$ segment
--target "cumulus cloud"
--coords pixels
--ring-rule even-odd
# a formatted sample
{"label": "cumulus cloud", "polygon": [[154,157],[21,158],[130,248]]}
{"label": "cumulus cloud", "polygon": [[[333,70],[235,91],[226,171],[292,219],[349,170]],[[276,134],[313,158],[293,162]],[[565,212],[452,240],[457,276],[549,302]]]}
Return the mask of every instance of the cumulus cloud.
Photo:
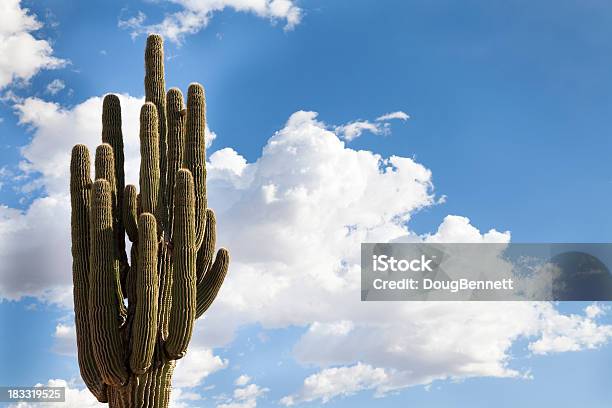
{"label": "cumulus cloud", "polygon": [[[527,346],[535,354],[574,351],[599,347],[611,338],[610,326],[597,324],[587,315],[562,315],[549,303],[514,302],[429,304],[410,302],[411,313],[405,311],[396,315],[394,323],[384,316],[375,323],[358,323],[348,326],[341,323],[313,323],[295,348],[298,360],[322,366],[334,365],[339,367],[326,368],[305,379],[301,389],[280,401],[286,405],[319,399],[323,402],[337,396],[347,395],[361,390],[374,389],[377,395],[381,396],[391,391],[411,386],[429,384],[435,380],[468,378],[478,376],[505,377],[523,377],[528,374],[508,367],[510,358],[509,347],[517,340],[523,338],[537,338]],[[352,365],[356,357],[371,364]]]}
{"label": "cumulus cloud", "polygon": [[58,79],[55,79],[49,83],[46,87],[46,92],[52,95],[56,94],[65,88],[65,84],[62,80]]}
{"label": "cumulus cloud", "polygon": [[434,234],[426,234],[423,239],[429,243],[445,243],[449,242],[464,243],[496,243],[498,244],[510,242],[510,231],[501,232],[492,229],[483,234],[475,227],[471,225],[470,221],[467,217],[450,215],[445,217],[444,221],[440,225]]}
{"label": "cumulus cloud", "polygon": [[232,397],[228,399],[223,403],[217,405],[216,408],[255,408],[257,405],[257,400],[270,390],[267,388],[263,388],[255,384],[250,384],[243,387],[239,387],[234,390]]}
{"label": "cumulus cloud", "polygon": [[348,396],[362,390],[375,388],[381,384],[388,381],[388,377],[384,370],[367,365],[359,363],[349,367],[329,368],[305,378],[303,388],[298,394],[281,398],[280,402],[284,405],[289,406],[302,402],[309,402],[317,399],[321,399],[322,403],[326,403],[331,399],[338,396]]}
{"label": "cumulus cloud", "polygon": [[42,300],[67,305],[72,305],[71,285],[72,281],[70,274],[71,269],[69,225],[70,213],[69,197],[64,194],[36,199],[25,212],[0,205],[0,257],[4,260],[0,265],[0,296],[5,299],[18,300],[25,296],[34,296]]}
{"label": "cumulus cloud", "polygon": [[535,354],[546,354],[597,348],[606,343],[612,336],[612,326],[604,326],[598,325],[596,319],[600,316],[605,313],[601,306],[594,304],[585,308],[585,316],[575,315],[563,315],[550,312],[546,319],[546,324],[542,328],[542,333],[540,339],[529,344],[529,349]]}
{"label": "cumulus cloud", "polygon": [[199,347],[191,347],[185,357],[178,361],[175,374],[173,380],[173,384],[178,387],[194,387],[200,385],[207,376],[219,370],[226,368],[228,364],[228,360],[219,358],[213,354],[212,350]]}
{"label": "cumulus cloud", "polygon": [[146,24],[146,15],[140,11],[135,16],[119,21],[119,27],[130,30],[133,36],[155,32],[162,34],[166,38],[179,44],[186,35],[197,33],[207,26],[214,13],[230,8],[238,12],[252,13],[261,18],[267,19],[273,22],[284,21],[286,30],[292,30],[302,19],[302,10],[296,5],[294,0],[168,0],[182,7],[178,12],[166,15],[162,22],[155,24]]}
{"label": "cumulus cloud", "polygon": [[53,49],[49,41],[35,38],[32,34],[43,26],[28,9],[22,7],[20,0],[3,0],[0,4],[0,89],[4,88],[15,81],[27,81],[42,69],[52,69],[64,66],[66,61],[53,56]]}
{"label": "cumulus cloud", "polygon": [[[209,350],[229,344],[240,325],[257,323],[266,328],[301,326],[305,331],[293,349],[297,361],[318,367],[320,371],[286,399],[284,403],[328,399],[370,388],[379,394],[440,379],[459,379],[482,376],[515,377],[524,375],[511,365],[511,347],[518,339],[528,339],[532,353],[541,354],[598,347],[610,341],[610,327],[595,320],[602,313],[592,307],[582,315],[563,315],[550,303],[360,302],[360,242],[509,242],[510,232],[482,232],[463,216],[447,216],[435,232],[419,236],[409,230],[409,223],[416,211],[436,204],[431,171],[411,158],[396,156],[384,157],[371,151],[350,149],[328,125],[318,120],[315,112],[299,111],[290,116],[283,128],[270,136],[258,160],[250,163],[232,148],[222,149],[209,156],[209,204],[218,213],[219,243],[232,251],[232,267],[217,299],[203,320],[197,322],[190,351],[193,365],[187,360],[176,370],[177,381],[183,388],[198,384],[211,372],[228,364]],[[93,148],[99,141],[100,98],[92,98],[70,109],[38,100],[24,100],[17,109],[22,124],[33,128],[32,142],[23,150],[25,171],[41,180],[48,197],[37,199],[25,213],[5,207],[0,211],[0,296],[14,298],[30,294],[55,303],[70,297],[69,206],[67,191],[69,147],[81,141]],[[125,112],[127,182],[136,182],[138,165],[137,128],[138,110],[142,99],[120,96]],[[355,369],[363,374],[355,381],[344,381],[339,388],[324,388],[329,377],[347,378]],[[243,389],[225,404],[244,404],[238,397],[249,391]],[[191,367],[201,368],[188,375]]]}

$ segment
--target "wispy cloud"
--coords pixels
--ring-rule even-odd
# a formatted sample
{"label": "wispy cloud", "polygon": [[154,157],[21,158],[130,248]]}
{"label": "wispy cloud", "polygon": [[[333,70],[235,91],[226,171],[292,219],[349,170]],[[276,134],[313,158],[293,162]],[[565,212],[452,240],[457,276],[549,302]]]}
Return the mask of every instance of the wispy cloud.
{"label": "wispy cloud", "polygon": [[160,23],[146,24],[147,16],[141,11],[129,18],[119,20],[119,27],[130,30],[133,36],[155,32],[162,34],[167,39],[180,44],[186,35],[194,34],[206,27],[215,13],[230,8],[236,11],[254,14],[259,17],[267,19],[273,22],[285,21],[285,30],[290,30],[300,23],[303,14],[301,9],[296,5],[294,0],[218,0],[214,1],[206,0],[172,0],[173,3],[177,4],[182,8],[178,12],[167,14]]}
{"label": "wispy cloud", "polygon": [[409,115],[401,111],[397,111],[382,115],[376,118],[374,122],[366,120],[359,120],[335,127],[334,130],[337,135],[343,139],[349,142],[361,136],[365,132],[369,132],[376,135],[385,135],[390,133],[390,125],[389,121],[397,119],[404,121],[409,119]]}
{"label": "wispy cloud", "polygon": [[383,124],[375,123],[367,121],[356,121],[335,127],[334,130],[337,135],[343,139],[347,141],[351,141],[361,136],[366,131],[376,135],[385,134],[389,133],[388,127]]}
{"label": "wispy cloud", "polygon": [[58,79],[55,79],[49,83],[46,87],[46,92],[52,95],[56,94],[65,88],[65,84],[62,80]]}
{"label": "wispy cloud", "polygon": [[409,115],[402,111],[397,111],[393,112],[387,113],[376,118],[376,121],[387,121],[395,119],[402,120],[407,120],[411,117]]}

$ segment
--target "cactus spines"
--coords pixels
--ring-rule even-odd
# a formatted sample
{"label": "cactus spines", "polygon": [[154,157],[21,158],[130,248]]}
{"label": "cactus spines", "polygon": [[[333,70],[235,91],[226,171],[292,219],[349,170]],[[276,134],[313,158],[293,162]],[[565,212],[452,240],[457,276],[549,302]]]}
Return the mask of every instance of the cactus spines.
{"label": "cactus spines", "polygon": [[[146,101],[140,112],[140,142],[141,162],[138,193],[135,185],[125,185],[123,142],[120,99],[114,95],[104,97],[102,117],[102,144],[95,150],[95,182],[91,181],[89,152],[83,144],[73,148],[70,166],[71,220],[75,316],[80,371],[86,385],[100,402],[107,402],[112,407],[164,408],[169,404],[172,376],[177,360],[185,355],[192,335],[194,322],[211,304],[221,287],[229,265],[229,253],[222,247],[214,258],[216,220],[212,210],[206,208],[205,111],[204,88],[196,83],[189,86],[186,110],[181,92],[175,88],[165,91],[163,56],[163,42],[160,36],[152,35],[148,37],[145,55],[145,81]],[[132,242],[129,262],[125,248],[125,233]]]}

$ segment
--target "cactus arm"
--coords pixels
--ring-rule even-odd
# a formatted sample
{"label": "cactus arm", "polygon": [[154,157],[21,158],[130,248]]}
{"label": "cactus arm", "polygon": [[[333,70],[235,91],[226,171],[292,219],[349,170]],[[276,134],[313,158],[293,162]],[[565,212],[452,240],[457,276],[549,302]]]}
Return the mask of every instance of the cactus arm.
{"label": "cactus arm", "polygon": [[124,364],[124,351],[119,330],[121,322],[117,283],[118,265],[113,254],[114,246],[111,187],[108,181],[104,179],[98,179],[93,183],[92,203],[90,219],[90,235],[91,239],[90,252],[89,307],[89,320],[91,331],[90,335],[93,346],[95,360],[105,383],[114,386],[124,385],[128,379],[128,374]]}
{"label": "cactus arm", "polygon": [[125,280],[127,269],[120,268],[120,261],[118,257],[118,251],[116,245],[116,236],[114,233],[114,229],[117,225],[115,215],[119,211],[116,207],[116,195],[115,170],[114,157],[112,147],[106,143],[97,146],[95,158],[95,179],[105,179],[109,184],[111,192],[111,215],[113,220],[113,247],[109,255],[113,257],[113,261],[116,265],[116,279],[119,285],[116,285],[121,317],[125,318],[127,312],[123,303],[125,284]]}
{"label": "cactus arm", "polygon": [[116,209],[115,201],[116,195],[114,165],[114,157],[112,148],[110,144],[104,143],[97,147],[95,155],[95,179],[105,179],[109,184],[111,192],[112,209],[113,213]]}
{"label": "cactus arm", "polygon": [[229,253],[225,248],[220,248],[213,264],[214,249],[216,244],[216,218],[213,210],[207,208],[206,213],[206,229],[203,244],[198,252],[197,265],[197,280],[196,315],[196,319],[200,317],[210,306],[213,302],[226,276],[229,265]]}
{"label": "cactus arm", "polygon": [[210,306],[216,297],[226,276],[230,261],[229,252],[224,248],[220,248],[217,253],[215,260],[210,270],[206,273],[202,282],[197,287],[197,296],[196,319],[200,317]]}
{"label": "cactus arm", "polygon": [[203,243],[198,251],[196,268],[197,284],[199,285],[202,281],[206,273],[209,269],[213,262],[216,242],[216,218],[213,209],[206,209],[206,225]]}
{"label": "cactus arm", "polygon": [[140,189],[142,212],[147,212],[153,214],[159,222],[158,213],[158,202],[160,171],[159,168],[159,155],[158,134],[157,115],[155,105],[147,101],[142,107],[140,114],[140,142],[141,146]]}
{"label": "cactus arm", "polygon": [[123,220],[127,234],[131,242],[136,242],[138,237],[137,216],[137,196],[136,187],[133,185],[127,185],[124,190],[123,203]]}
{"label": "cactus arm", "polygon": [[100,402],[108,402],[107,390],[95,363],[92,346],[90,340],[90,328],[88,315],[89,269],[89,215],[91,204],[91,192],[90,161],[88,149],[83,145],[77,145],[73,148],[70,167],[71,219],[71,234],[72,244],[71,248],[73,260],[73,288],[75,316],[75,323],[77,338],[78,360],[81,375],[88,388]]}
{"label": "cactus arm", "polygon": [[155,214],[157,218],[158,226],[162,229],[157,232],[167,231],[168,211],[165,203],[167,192],[166,184],[167,180],[167,130],[166,107],[166,98],[164,68],[164,61],[163,40],[161,36],[155,34],[148,36],[145,51],[145,100],[154,104],[157,110],[159,158],[158,159],[160,171],[159,186],[159,214]]}
{"label": "cactus arm", "polygon": [[205,229],[205,212],[207,207],[206,186],[206,163],[205,140],[205,112],[206,106],[204,89],[200,84],[193,83],[188,87],[186,124],[186,137],[184,159],[184,167],[190,170],[193,176],[195,189],[196,244],[196,250],[200,248],[203,240]]}
{"label": "cactus arm", "polygon": [[151,366],[157,333],[158,281],[157,265],[158,249],[156,223],[154,216],[149,213],[144,213],[139,216],[138,263],[136,285],[136,292],[137,301],[132,329],[132,352],[130,358],[130,367],[135,374],[142,374]]}
{"label": "cactus arm", "polygon": [[192,334],[193,324],[195,317],[196,295],[195,257],[196,253],[195,246],[195,211],[194,180],[188,169],[182,169],[177,172],[175,186],[175,207],[173,265],[172,300],[167,340],[165,344],[165,350],[170,359],[178,359],[184,355]]}
{"label": "cactus arm", "polygon": [[171,88],[167,94],[167,99],[168,141],[168,151],[167,158],[168,162],[167,171],[167,187],[166,203],[169,211],[167,229],[171,240],[172,235],[174,214],[173,215],[174,201],[174,185],[176,173],[182,166],[185,140],[185,127],[186,111],[184,110],[183,97],[181,91],[177,88]]}
{"label": "cactus arm", "polygon": [[[172,235],[174,215],[174,182],[177,172],[182,165],[185,133],[185,118],[182,93],[177,88],[173,88],[168,91],[166,105],[168,126],[167,137],[168,141],[167,162],[167,187],[164,213],[168,213],[164,235],[166,242],[172,242]],[[163,263],[160,275],[159,316],[158,324],[161,337],[164,341],[168,336],[168,323],[170,318],[173,276],[173,265],[170,252],[167,247],[163,247],[160,256]]]}
{"label": "cactus arm", "polygon": [[122,127],[121,107],[119,99],[116,95],[109,94],[105,96],[103,101],[102,118],[102,142],[107,143],[111,146],[114,159],[114,173],[115,187],[114,208],[117,210],[113,212],[114,218],[114,227],[117,254],[120,264],[120,269],[123,283],[125,280],[125,275],[129,267],[125,244],[125,231],[122,218],[123,197],[125,181],[124,170],[124,147],[122,131]]}

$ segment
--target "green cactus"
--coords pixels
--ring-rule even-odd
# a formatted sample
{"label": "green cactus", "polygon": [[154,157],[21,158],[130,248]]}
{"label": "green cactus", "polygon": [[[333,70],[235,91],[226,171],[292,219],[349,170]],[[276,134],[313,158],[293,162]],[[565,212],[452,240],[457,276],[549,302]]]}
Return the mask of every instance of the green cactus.
{"label": "green cactus", "polygon": [[[102,118],[102,144],[95,150],[95,182],[91,180],[89,151],[84,145],[76,145],[71,152],[70,177],[74,298],[79,366],[84,382],[96,398],[112,407],[164,408],[168,406],[175,362],[186,354],[193,330],[194,321],[206,311],[218,293],[228,269],[230,253],[222,247],[215,257],[216,225],[214,212],[207,208],[205,146],[205,100],[203,87],[197,83],[189,86],[186,111],[180,90],[173,88],[166,95],[165,87],[162,37],[149,35],[145,55],[145,81],[146,101],[140,113],[140,142],[141,162],[139,184],[140,194],[134,185],[125,186],[123,143],[120,100],[116,95],[107,95],[104,100]],[[125,239],[126,232],[132,244],[128,262]]]}

